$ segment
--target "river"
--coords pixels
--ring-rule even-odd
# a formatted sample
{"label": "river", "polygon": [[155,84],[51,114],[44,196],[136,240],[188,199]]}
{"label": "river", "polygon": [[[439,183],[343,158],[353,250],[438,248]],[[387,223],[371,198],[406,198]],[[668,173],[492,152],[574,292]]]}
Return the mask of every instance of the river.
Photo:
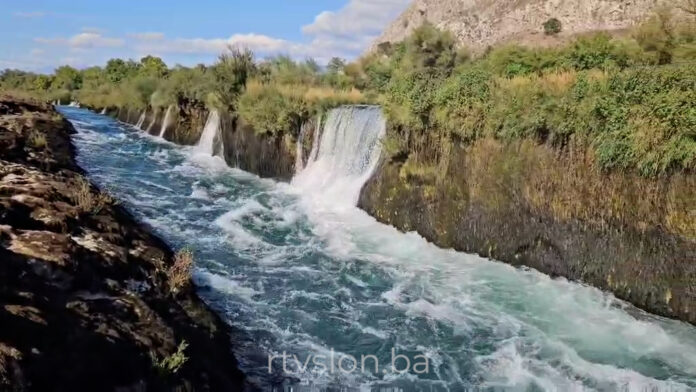
{"label": "river", "polygon": [[241,369],[264,386],[297,391],[350,390],[457,391],[684,391],[696,389],[696,327],[650,315],[596,289],[472,255],[438,248],[413,233],[403,233],[377,222],[355,206],[359,189],[369,176],[379,156],[379,138],[383,132],[383,123],[375,108],[338,109],[331,113],[307,166],[289,183],[280,183],[231,168],[204,148],[178,146],[86,109],[63,107],[59,109],[79,131],[73,138],[78,151],[78,162],[94,182],[106,189],[174,248],[190,247],[196,255],[195,279],[200,296],[243,336],[245,348],[238,351]]}

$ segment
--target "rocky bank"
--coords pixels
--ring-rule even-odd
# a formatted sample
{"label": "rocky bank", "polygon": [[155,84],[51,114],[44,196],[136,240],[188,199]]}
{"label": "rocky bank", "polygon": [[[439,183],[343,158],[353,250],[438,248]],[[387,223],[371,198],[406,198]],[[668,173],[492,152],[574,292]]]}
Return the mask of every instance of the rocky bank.
{"label": "rocky bank", "polygon": [[81,390],[104,391],[232,391],[249,389],[232,353],[231,330],[201,302],[190,284],[177,291],[171,289],[167,273],[175,256],[167,246],[135,221],[128,212],[106,194],[89,184],[75,163],[70,136],[74,131],[71,125],[47,104],[0,97],[0,391],[70,391]]}

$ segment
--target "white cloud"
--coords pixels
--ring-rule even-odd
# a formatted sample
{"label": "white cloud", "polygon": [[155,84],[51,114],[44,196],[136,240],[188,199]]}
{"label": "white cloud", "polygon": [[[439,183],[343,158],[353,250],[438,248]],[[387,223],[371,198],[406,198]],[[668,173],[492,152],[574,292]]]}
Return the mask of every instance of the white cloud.
{"label": "white cloud", "polygon": [[236,48],[247,48],[262,56],[271,54],[286,53],[293,55],[301,56],[305,50],[302,45],[285,40],[258,34],[235,34],[228,38],[214,38],[210,39],[196,38],[182,38],[170,39],[158,33],[143,33],[129,35],[136,40],[134,48],[140,53],[161,54],[211,55],[217,55],[223,53],[231,47]]}
{"label": "white cloud", "polygon": [[126,43],[123,39],[117,38],[103,37],[100,33],[88,32],[82,32],[84,33],[77,34],[69,38],[36,38],[35,41],[42,44],[57,45],[63,45],[78,49],[87,49],[105,47],[118,47],[122,46]]}
{"label": "white cloud", "polygon": [[409,4],[411,0],[351,0],[348,4],[338,11],[325,11],[316,16],[313,23],[302,27],[303,33],[310,35],[340,36],[346,38],[350,38],[358,36],[377,35]]}
{"label": "white cloud", "polygon": [[17,12],[13,13],[14,17],[25,18],[40,18],[46,16],[46,12],[33,11],[35,12]]}
{"label": "white cloud", "polygon": [[128,37],[143,41],[157,41],[162,40],[165,38],[165,34],[160,32],[143,32],[139,33],[136,33],[128,34]]}
{"label": "white cloud", "polygon": [[302,32],[311,40],[307,43],[294,42],[259,34],[235,34],[228,38],[183,38],[169,39],[161,32],[148,32],[129,34],[129,37],[136,41],[135,47],[139,53],[180,54],[220,54],[230,47],[240,47],[249,48],[261,56],[275,54],[287,54],[297,58],[313,57],[321,61],[328,61],[329,57],[338,56],[351,58],[361,53],[404,8],[409,4],[410,0],[350,0],[347,5],[336,11],[325,11],[317,15],[313,23],[302,27]]}
{"label": "white cloud", "polygon": [[336,56],[351,57],[357,55],[368,47],[371,42],[406,8],[411,0],[350,0],[348,4],[336,11],[325,11],[316,16],[313,23],[302,27],[302,33],[313,37],[311,45],[313,52],[321,53],[325,56],[338,55]]}

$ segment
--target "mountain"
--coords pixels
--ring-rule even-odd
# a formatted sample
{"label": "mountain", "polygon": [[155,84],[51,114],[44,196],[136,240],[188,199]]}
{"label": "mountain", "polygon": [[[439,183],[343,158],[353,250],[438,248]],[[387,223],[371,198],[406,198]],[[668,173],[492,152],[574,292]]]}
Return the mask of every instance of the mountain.
{"label": "mountain", "polygon": [[[564,42],[576,35],[594,31],[607,31],[620,34],[643,20],[663,0],[415,0],[405,12],[396,19],[373,44],[372,49],[385,42],[398,42],[404,39],[411,31],[427,21],[442,29],[452,31],[463,45],[475,52],[480,52],[493,45],[509,42],[531,45],[551,46]],[[562,30],[557,36],[549,36],[544,33],[544,23],[553,17],[561,21]]]}

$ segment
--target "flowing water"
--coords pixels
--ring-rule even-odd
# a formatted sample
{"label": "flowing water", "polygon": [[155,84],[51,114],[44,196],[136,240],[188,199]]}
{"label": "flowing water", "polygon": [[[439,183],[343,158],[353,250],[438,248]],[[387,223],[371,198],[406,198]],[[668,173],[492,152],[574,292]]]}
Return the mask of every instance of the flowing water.
{"label": "flowing water", "polygon": [[[437,248],[413,233],[405,234],[377,222],[354,206],[358,191],[376,164],[384,122],[376,108],[360,107],[333,110],[328,116],[305,169],[298,173],[291,184],[275,183],[226,166],[220,158],[211,157],[210,148],[179,147],[87,110],[62,107],[63,113],[75,124],[79,163],[94,181],[109,190],[175,248],[188,246],[195,250],[197,266],[194,276],[200,295],[258,350],[238,349],[242,369],[262,384],[285,383],[286,390],[521,391],[686,391],[696,389],[696,327],[648,315],[596,289],[475,256]],[[403,374],[391,368],[394,355],[404,355],[414,366]],[[351,371],[351,357],[366,360],[365,371]],[[285,368],[294,375],[285,379],[280,355],[290,355]],[[397,370],[407,366],[404,358],[398,357]],[[270,374],[267,353],[275,356]]]}
{"label": "flowing water", "polygon": [[161,125],[161,129],[159,135],[160,138],[164,138],[165,133],[171,121],[171,116],[174,109],[174,105],[170,105],[167,109],[164,119]]}
{"label": "flowing water", "polygon": [[211,156],[215,155],[215,141],[219,133],[220,127],[220,117],[217,110],[212,110],[209,114],[198,144],[195,148],[196,153],[203,155]]}
{"label": "flowing water", "polygon": [[142,130],[142,127],[146,118],[146,111],[143,111],[140,116],[136,124],[135,123],[135,127]]}

